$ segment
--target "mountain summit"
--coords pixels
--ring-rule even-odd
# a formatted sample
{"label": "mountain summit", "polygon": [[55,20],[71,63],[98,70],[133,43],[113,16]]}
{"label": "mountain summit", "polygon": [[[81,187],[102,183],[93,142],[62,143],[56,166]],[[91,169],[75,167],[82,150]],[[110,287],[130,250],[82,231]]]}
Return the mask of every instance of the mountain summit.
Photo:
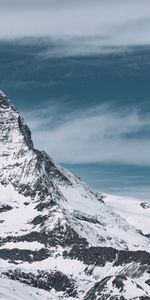
{"label": "mountain summit", "polygon": [[5,94],[1,91],[0,92],[0,107],[3,109],[7,108],[11,106],[11,104],[9,100]]}
{"label": "mountain summit", "polygon": [[[109,196],[94,192],[81,180],[55,162],[43,151],[35,150],[31,137],[31,133],[23,118],[4,94],[0,91],[0,189],[1,193],[0,206],[0,271],[2,277],[8,277],[48,291],[52,290],[56,299],[104,299],[112,300],[116,299],[125,300],[138,299],[145,300],[150,299],[150,232],[145,232],[135,223],[131,222],[114,207],[109,205]],[[149,207],[140,202],[135,206],[144,213],[145,211],[149,213]]]}

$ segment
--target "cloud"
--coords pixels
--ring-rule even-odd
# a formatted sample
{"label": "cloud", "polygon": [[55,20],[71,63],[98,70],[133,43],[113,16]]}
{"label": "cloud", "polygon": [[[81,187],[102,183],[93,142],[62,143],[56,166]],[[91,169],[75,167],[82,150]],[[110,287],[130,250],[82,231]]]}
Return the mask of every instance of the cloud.
{"label": "cloud", "polygon": [[[11,0],[0,1],[1,6],[0,17],[0,39],[22,39],[31,37],[30,42],[32,41],[32,38],[50,38],[46,55],[68,56],[73,55],[97,54],[102,52],[122,51],[122,47],[150,45],[150,37],[149,33],[150,23],[150,1],[146,0],[100,0],[87,1],[83,0],[71,1],[50,0],[38,1],[40,0],[24,1],[13,0],[13,6]],[[51,43],[55,47],[50,47]]]}
{"label": "cloud", "polygon": [[[44,149],[53,157],[60,162],[69,163],[95,163],[99,162],[108,163],[117,163],[141,165],[150,165],[150,137],[144,134],[150,131],[150,120],[149,115],[143,117],[139,115],[137,111],[113,112],[109,106],[101,106],[91,109],[90,109],[72,114],[71,112],[61,117],[61,122],[56,122],[59,117],[58,112],[62,112],[60,108],[54,110],[47,107],[47,112],[40,110],[40,114],[43,121],[39,121],[38,115],[37,111],[26,115],[26,118],[33,132],[33,139],[37,148]],[[141,132],[143,133],[142,138],[140,138]]]}
{"label": "cloud", "polygon": [[[147,200],[149,201],[150,197],[149,199],[150,191],[150,187],[145,185],[141,186],[138,186],[139,182],[137,182],[137,183],[134,187],[134,184],[131,188],[131,186],[122,186],[121,188],[117,187],[112,187],[107,189],[107,190],[109,194],[118,195],[127,196],[136,197],[142,200]],[[105,189],[106,191],[106,188]]]}

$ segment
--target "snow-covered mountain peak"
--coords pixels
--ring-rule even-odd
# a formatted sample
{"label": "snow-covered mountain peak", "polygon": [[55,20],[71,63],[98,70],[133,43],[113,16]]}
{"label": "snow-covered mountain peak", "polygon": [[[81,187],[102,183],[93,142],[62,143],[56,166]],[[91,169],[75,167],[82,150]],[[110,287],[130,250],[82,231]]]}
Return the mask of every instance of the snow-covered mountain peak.
{"label": "snow-covered mountain peak", "polygon": [[0,109],[2,110],[3,108],[3,110],[12,108],[13,110],[14,108],[11,102],[8,98],[4,93],[4,92],[0,90]]}
{"label": "snow-covered mountain peak", "polygon": [[[146,249],[150,244],[148,238],[141,234],[134,225],[130,224],[110,207],[103,202],[102,197],[98,197],[86,184],[69,172],[53,161],[45,152],[34,149],[30,130],[19,112],[11,105],[6,108],[1,108],[0,131],[0,184],[6,186],[6,192],[11,186],[25,197],[30,197],[32,203],[29,207],[36,212],[35,217],[40,220],[44,220],[41,226],[40,222],[35,228],[40,226],[49,230],[54,230],[55,227],[60,226],[64,229],[63,236],[65,232],[70,227],[80,238],[84,238],[89,245],[94,246],[105,246],[114,247],[118,249],[142,250]],[[36,220],[29,220],[27,212],[27,208],[25,205],[24,212],[27,216],[26,222],[29,224]],[[9,217],[12,211],[8,211],[4,215]],[[22,206],[21,201],[16,201],[18,207]],[[2,94],[3,99],[9,102],[6,96]],[[16,205],[12,204],[11,204],[15,212]],[[18,232],[24,229],[18,227]],[[7,230],[4,235],[8,232],[8,227]]]}
{"label": "snow-covered mountain peak", "polygon": [[[97,280],[100,294],[104,278],[109,275],[104,288],[112,288],[115,278],[119,274],[129,277],[123,281],[133,283],[137,289],[137,285],[130,281],[131,277],[141,277],[140,284],[144,290],[144,295],[149,292],[148,280],[150,256],[150,243],[149,232],[145,230],[144,226],[139,227],[139,222],[134,222],[114,206],[100,194],[93,191],[81,180],[55,162],[43,151],[35,150],[31,137],[31,132],[24,120],[5,95],[1,91],[0,96],[0,214],[0,272],[13,279],[19,280],[48,290],[55,289],[63,299],[67,297],[83,299],[100,299],[93,297]],[[148,206],[143,204],[136,206],[138,214],[143,209],[145,213],[145,221],[149,213]]]}
{"label": "snow-covered mountain peak", "polygon": [[20,144],[21,147],[21,143],[30,148],[32,149],[33,145],[31,138],[31,133],[29,129],[24,120],[8,98],[7,97],[1,90],[0,92],[0,128],[1,138],[0,143],[3,144],[7,145],[8,150],[9,148],[10,143],[11,145],[10,149],[13,145],[19,144],[18,145],[18,149]]}
{"label": "snow-covered mountain peak", "polygon": [[14,184],[14,186],[18,186],[18,191],[22,180],[22,177],[26,172],[25,168],[27,164],[33,155],[30,150],[33,149],[33,144],[31,138],[31,133],[29,129],[24,120],[20,114],[14,107],[5,95],[1,91],[0,98],[1,102],[0,109],[0,183],[1,183],[6,185],[10,183]]}

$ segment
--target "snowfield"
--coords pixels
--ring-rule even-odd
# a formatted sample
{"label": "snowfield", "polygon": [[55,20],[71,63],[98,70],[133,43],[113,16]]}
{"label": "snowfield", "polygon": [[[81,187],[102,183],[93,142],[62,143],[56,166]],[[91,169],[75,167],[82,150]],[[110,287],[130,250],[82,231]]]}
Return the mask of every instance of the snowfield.
{"label": "snowfield", "polygon": [[134,226],[140,230],[145,234],[150,234],[150,200],[142,200],[135,198],[131,197],[127,197],[112,195],[106,195],[105,202],[114,209],[114,211],[120,215],[122,217],[130,224]]}

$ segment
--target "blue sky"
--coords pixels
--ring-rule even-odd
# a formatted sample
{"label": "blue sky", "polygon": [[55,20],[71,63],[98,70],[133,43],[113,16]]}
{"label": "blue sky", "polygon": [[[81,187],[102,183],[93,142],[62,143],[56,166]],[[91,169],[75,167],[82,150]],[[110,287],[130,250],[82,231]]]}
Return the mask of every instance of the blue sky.
{"label": "blue sky", "polygon": [[45,149],[50,155],[87,181],[93,188],[110,193],[137,196],[144,198],[149,198],[150,156],[150,41],[149,33],[150,21],[150,1],[122,1],[112,0],[87,2],[83,1],[61,1],[36,1],[23,1],[21,6],[17,0],[13,2],[8,1],[1,1],[0,26],[0,51],[0,87],[13,101],[18,108],[24,115],[32,130],[35,146],[41,149]]}

